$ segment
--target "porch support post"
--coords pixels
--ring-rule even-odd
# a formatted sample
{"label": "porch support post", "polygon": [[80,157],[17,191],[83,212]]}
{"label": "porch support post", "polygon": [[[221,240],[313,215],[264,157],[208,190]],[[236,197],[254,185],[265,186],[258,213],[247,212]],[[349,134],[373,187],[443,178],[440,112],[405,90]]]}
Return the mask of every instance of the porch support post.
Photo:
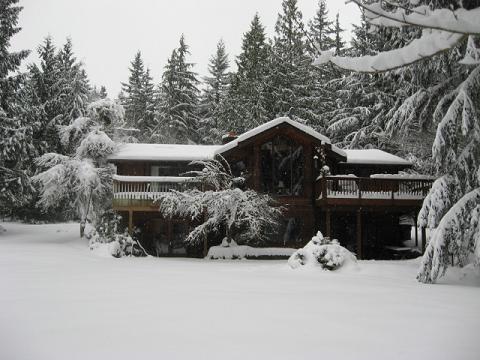
{"label": "porch support post", "polygon": [[205,237],[203,243],[203,257],[205,258],[207,256],[208,252],[208,241],[207,237]]}
{"label": "porch support post", "polygon": [[363,258],[363,253],[362,249],[363,245],[362,238],[362,217],[361,208],[357,210],[356,223],[356,234],[357,240],[356,238],[357,244],[357,256],[358,260]]}
{"label": "porch support post", "polygon": [[426,244],[426,228],[422,226],[421,229],[422,245],[422,254],[426,253],[425,252]]}
{"label": "porch support post", "polygon": [[133,210],[129,210],[128,213],[128,232],[131,236],[133,232]]}
{"label": "porch support post", "polygon": [[326,233],[326,237],[331,238],[331,213],[330,209],[328,209],[325,211],[325,215]]}

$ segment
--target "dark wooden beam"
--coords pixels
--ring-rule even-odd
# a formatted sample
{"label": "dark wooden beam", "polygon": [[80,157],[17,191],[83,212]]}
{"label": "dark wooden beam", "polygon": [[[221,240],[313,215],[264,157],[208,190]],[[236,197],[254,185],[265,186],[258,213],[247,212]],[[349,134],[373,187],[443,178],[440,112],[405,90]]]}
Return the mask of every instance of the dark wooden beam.
{"label": "dark wooden beam", "polygon": [[328,209],[325,211],[325,215],[326,231],[326,237],[331,238],[331,213],[330,209]]}
{"label": "dark wooden beam", "polygon": [[133,233],[133,210],[129,210],[128,213],[128,231],[131,236]]}
{"label": "dark wooden beam", "polygon": [[362,216],[361,209],[357,209],[356,226],[356,230],[357,252],[357,256],[358,260],[363,258],[363,254],[362,227]]}

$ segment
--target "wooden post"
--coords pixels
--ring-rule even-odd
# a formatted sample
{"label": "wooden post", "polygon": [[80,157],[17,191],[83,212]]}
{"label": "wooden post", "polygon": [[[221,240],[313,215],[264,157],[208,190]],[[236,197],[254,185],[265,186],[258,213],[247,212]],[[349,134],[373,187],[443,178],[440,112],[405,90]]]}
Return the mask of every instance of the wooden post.
{"label": "wooden post", "polygon": [[330,209],[327,209],[325,213],[326,229],[326,237],[331,238],[331,213]]}
{"label": "wooden post", "polygon": [[208,252],[208,241],[207,237],[204,238],[203,247],[203,257],[205,258],[207,256]]}
{"label": "wooden post", "polygon": [[426,229],[425,227],[421,227],[422,246],[422,254],[426,253],[425,252],[426,244]]}
{"label": "wooden post", "polygon": [[129,216],[128,223],[128,231],[131,236],[133,232],[133,210],[129,210],[128,212]]}
{"label": "wooden post", "polygon": [[363,258],[363,254],[362,247],[363,247],[362,240],[362,218],[361,209],[358,209],[357,212],[356,226],[357,246],[357,256],[358,260]]}

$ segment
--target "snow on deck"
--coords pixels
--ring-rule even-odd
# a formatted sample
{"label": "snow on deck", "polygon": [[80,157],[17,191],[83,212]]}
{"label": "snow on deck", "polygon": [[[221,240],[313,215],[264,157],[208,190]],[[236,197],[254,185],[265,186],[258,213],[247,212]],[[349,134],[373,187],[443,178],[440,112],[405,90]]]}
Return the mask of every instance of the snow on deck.
{"label": "snow on deck", "polygon": [[414,278],[420,261],[358,261],[358,271],[327,272],[316,269],[291,270],[285,261],[244,260],[240,261],[169,258],[100,258],[89,251],[86,241],[78,239],[78,224],[29,225],[2,223],[7,231],[0,234],[0,358],[20,360],[175,359],[331,359],[354,360],[396,359],[476,360],[480,351],[478,332],[480,281],[465,270],[453,269],[436,285],[419,284]]}
{"label": "snow on deck", "polygon": [[408,166],[412,165],[412,163],[402,158],[384,151],[376,149],[358,149],[353,150],[344,150],[346,154],[347,158],[347,163],[370,164],[380,164],[397,165]]}
{"label": "snow on deck", "polygon": [[186,161],[209,160],[214,158],[216,150],[220,148],[220,145],[195,145],[173,144],[154,144],[132,143],[122,144],[114,154],[109,156],[109,160],[127,160],[170,161]]}

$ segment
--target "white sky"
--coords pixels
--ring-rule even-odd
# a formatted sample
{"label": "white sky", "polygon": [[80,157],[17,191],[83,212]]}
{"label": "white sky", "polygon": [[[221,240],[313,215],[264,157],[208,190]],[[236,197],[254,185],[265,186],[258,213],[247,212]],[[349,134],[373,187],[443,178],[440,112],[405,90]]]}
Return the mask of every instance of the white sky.
{"label": "white sky", "polygon": [[[19,20],[22,31],[11,40],[14,49],[36,49],[46,35],[51,35],[57,45],[63,44],[68,36],[72,38],[75,54],[84,64],[93,85],[105,85],[111,97],[115,97],[121,88],[120,82],[128,79],[128,68],[137,50],[141,51],[145,64],[149,67],[156,83],[160,80],[163,68],[172,50],[177,47],[180,34],[184,33],[191,52],[191,61],[196,63],[195,71],[204,76],[207,72],[207,62],[216,49],[216,44],[220,38],[224,38],[231,63],[240,50],[242,36],[248,29],[255,12],[259,14],[268,34],[272,36],[277,16],[281,9],[281,0],[20,0],[20,4],[24,7]],[[359,23],[359,9],[353,4],[345,5],[343,0],[327,0],[330,16],[332,20],[338,11],[342,25],[346,30],[351,30],[351,23]],[[303,13],[304,21],[312,18],[317,7],[317,0],[298,0],[299,7]],[[26,63],[37,61],[36,53],[32,52]],[[350,37],[346,31],[346,39]]]}

